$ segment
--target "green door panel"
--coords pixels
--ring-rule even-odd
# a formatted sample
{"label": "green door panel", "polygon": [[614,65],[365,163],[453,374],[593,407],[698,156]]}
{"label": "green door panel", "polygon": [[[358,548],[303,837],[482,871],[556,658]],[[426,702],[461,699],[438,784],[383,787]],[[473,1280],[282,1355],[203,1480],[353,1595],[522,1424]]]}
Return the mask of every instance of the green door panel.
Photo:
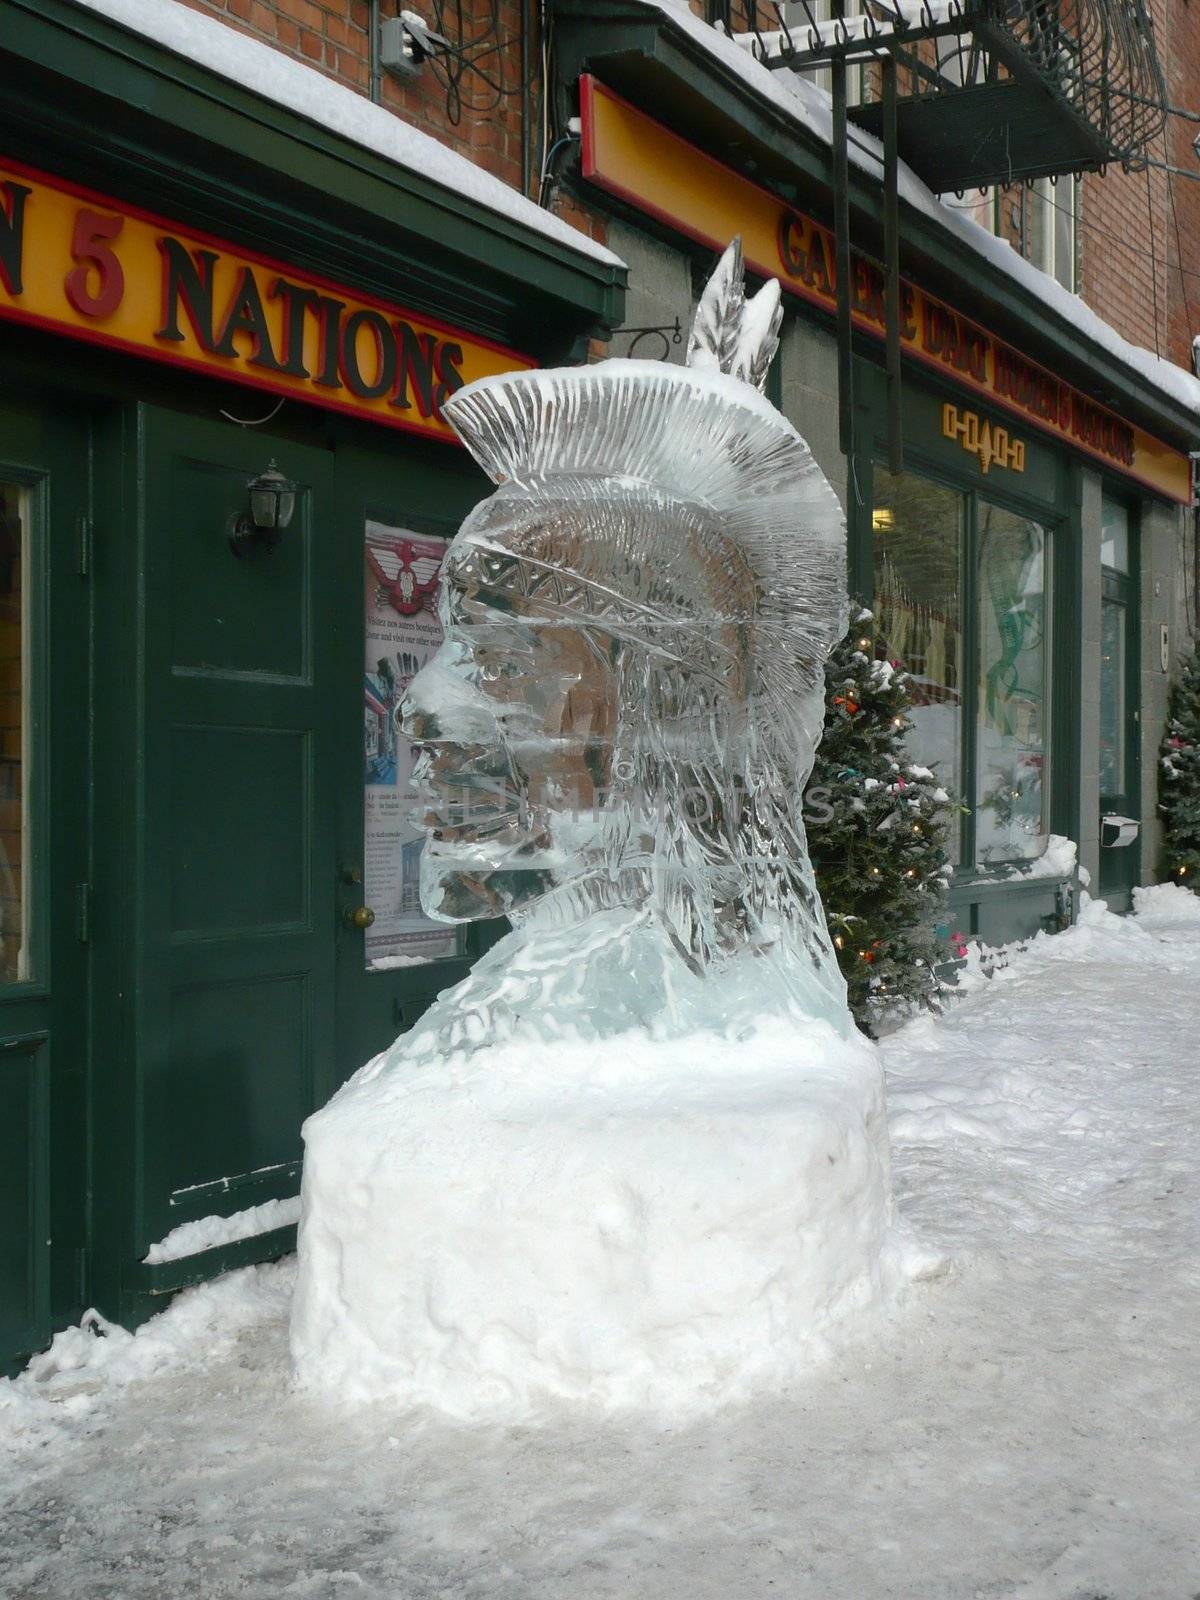
{"label": "green door panel", "polygon": [[[296,1192],[302,1119],[328,1094],[334,1056],[336,701],[334,669],[338,576],[331,453],[309,445],[145,408],[143,413],[145,694],[139,1040],[136,1255],[181,1222]],[[271,459],[299,486],[295,514],[277,547],[235,555],[228,537],[247,504],[246,485]]]}
{"label": "green door panel", "polygon": [[50,1169],[48,1059],[44,1036],[0,1042],[0,1218],[0,1371],[46,1341],[49,1327],[49,1293],[48,1254],[45,1242],[49,1227],[49,1173]]}
{"label": "green door panel", "polygon": [[88,876],[87,833],[90,776],[88,587],[80,575],[80,536],[90,510],[90,419],[59,396],[14,395],[0,387],[0,485],[8,486],[0,529],[0,605],[3,714],[0,736],[0,899],[3,903],[4,952],[0,970],[0,1371],[11,1368],[48,1341],[53,1325],[71,1320],[83,1310],[80,1268],[87,1224],[84,1131],[87,1084],[87,968],[77,915]]}
{"label": "green door panel", "polygon": [[345,914],[363,902],[361,885],[364,862],[363,707],[365,573],[364,538],[366,521],[449,540],[467,513],[493,487],[463,449],[452,446],[415,446],[404,440],[370,445],[353,438],[342,443],[337,452],[339,545],[344,552],[348,576],[346,621],[339,674],[342,746],[339,761],[338,843],[341,880],[337,980],[338,1008],[338,1078],[343,1080],[412,1025],[439,993],[465,975],[476,956],[503,931],[503,924],[474,925],[460,930],[458,956],[391,970],[367,970],[363,932],[348,922]]}
{"label": "green door panel", "polygon": [[[270,727],[221,727],[192,723],[172,728],[170,807],[177,828],[177,846],[169,865],[172,888],[172,930],[176,941],[214,935],[304,925],[311,917],[309,846],[312,831],[313,731]],[[236,840],[241,870],[229,872],[230,840]]]}

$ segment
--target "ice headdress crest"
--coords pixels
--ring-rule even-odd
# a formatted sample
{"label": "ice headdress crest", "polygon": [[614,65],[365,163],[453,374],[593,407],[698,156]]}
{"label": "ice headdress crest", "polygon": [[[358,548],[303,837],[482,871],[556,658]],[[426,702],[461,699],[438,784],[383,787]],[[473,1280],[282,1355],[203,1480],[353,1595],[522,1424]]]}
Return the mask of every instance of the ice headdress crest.
{"label": "ice headdress crest", "polygon": [[[695,551],[698,542],[736,552],[753,579],[712,594],[713,615],[754,625],[752,688],[760,695],[775,696],[818,687],[823,660],[843,631],[845,614],[845,523],[839,500],[801,436],[760,391],[778,343],[781,314],[779,287],[773,280],[748,301],[743,292],[740,240],[726,249],[698,305],[686,367],[655,361],[612,359],[587,366],[497,375],[472,382],[445,402],[444,414],[506,499],[519,495],[529,502],[575,500],[583,522],[586,502],[604,506],[594,522],[598,532],[666,554],[674,525]],[[655,519],[640,515],[613,532],[617,506],[648,490],[662,511]]]}
{"label": "ice headdress crest", "polygon": [[[431,840],[422,868],[474,906],[485,892],[533,917],[631,907],[648,914],[696,974],[751,949],[776,963],[775,983],[809,1014],[844,1013],[841,982],[812,880],[800,808],[824,714],[824,660],[844,627],[845,540],[842,507],[804,440],[760,391],[780,334],[779,290],[772,283],[747,302],[736,240],[700,299],[687,366],[620,358],[582,367],[497,375],[470,384],[445,403],[444,413],[499,488],[464,520],[442,568],[447,639],[445,695],[425,673],[431,720],[440,730],[465,703],[503,735],[489,744],[469,722],[471,759],[538,776],[538,801],[512,855],[497,866],[492,836],[470,852],[457,838]],[[561,797],[581,785],[607,797],[582,819]],[[465,687],[454,680],[454,662],[483,663]]]}
{"label": "ice headdress crest", "polygon": [[783,314],[779,281],[769,279],[757,295],[748,300],[745,296],[741,240],[735,237],[724,252],[698,303],[688,347],[688,365],[703,370],[719,371],[739,378],[761,391],[765,388],[767,375],[778,346]]}

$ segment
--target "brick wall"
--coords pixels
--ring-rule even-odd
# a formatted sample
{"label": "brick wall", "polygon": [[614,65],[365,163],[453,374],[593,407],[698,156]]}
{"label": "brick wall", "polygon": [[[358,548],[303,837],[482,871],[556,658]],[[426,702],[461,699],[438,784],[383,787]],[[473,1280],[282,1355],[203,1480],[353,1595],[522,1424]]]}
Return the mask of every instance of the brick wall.
{"label": "brick wall", "polygon": [[[1157,170],[1127,175],[1116,169],[1083,179],[1079,291],[1122,335],[1189,367],[1192,336],[1200,331],[1200,182]],[[416,82],[405,86],[383,72],[379,96],[384,106],[515,187],[537,194],[542,164],[540,42],[535,6],[527,3],[530,71],[529,185],[522,172],[521,0],[462,0],[460,30],[458,4],[439,7],[430,0],[416,10],[435,23],[440,9],[443,29],[494,80],[495,88],[468,70],[458,79],[457,90],[447,84],[445,67],[430,62]],[[364,95],[370,92],[367,0],[184,0],[188,4],[281,49]],[[1196,68],[1200,65],[1200,0],[1150,0],[1172,104],[1195,103]],[[1191,141],[1200,126],[1172,117],[1153,154],[1200,176]],[[605,239],[605,217],[550,185],[553,209],[594,238]],[[758,0],[729,0],[732,26],[770,25],[770,10]],[[1002,203],[1003,231],[1018,233],[1019,190]],[[696,16],[713,14],[707,0],[687,0]],[[400,0],[382,0],[383,15],[394,15]]]}
{"label": "brick wall", "polygon": [[[458,5],[446,5],[445,31],[455,46],[468,45],[468,59],[475,61],[505,91],[500,95],[473,72],[464,72],[459,80],[459,98],[447,87],[444,69],[428,63],[417,81],[404,86],[386,73],[381,74],[380,102],[405,120],[456,149],[518,189],[522,188],[521,143],[522,106],[519,37],[520,8],[516,0],[462,0],[460,33]],[[366,96],[370,90],[369,7],[366,0],[184,0],[188,4],[282,50]],[[383,0],[384,17],[398,14],[398,0]],[[413,6],[426,20],[433,21],[434,6]],[[531,39],[530,54],[535,70],[539,59],[538,39]],[[532,85],[533,106],[539,106],[540,84]]]}
{"label": "brick wall", "polygon": [[[1125,174],[1118,169],[1084,178],[1081,250],[1081,293],[1124,336],[1190,368],[1192,336],[1200,331],[1200,182],[1152,168],[1145,172]],[[1200,52],[1200,0],[1151,0],[1158,50],[1166,78],[1170,104],[1200,110],[1196,89]],[[1191,145],[1200,125],[1170,116],[1165,135],[1150,153],[1200,177],[1200,167]]]}
{"label": "brick wall", "polygon": [[[469,69],[456,75],[442,60],[427,62],[416,81],[404,85],[386,72],[379,73],[379,100],[384,107],[514,187],[537,198],[543,159],[542,127],[541,40],[537,22],[539,7],[530,0],[461,0],[461,5],[420,0],[410,8],[445,35],[454,48],[485,71],[491,84]],[[369,33],[370,8],[366,0],[182,0],[186,4],[278,48],[365,96],[371,92]],[[597,241],[605,242],[606,222],[602,213],[589,211],[552,187],[548,197],[553,210]],[[530,77],[527,99],[522,90],[521,13],[528,17]],[[522,125],[526,104],[529,111],[528,184],[524,183]],[[403,0],[381,0],[382,17],[398,15]]]}

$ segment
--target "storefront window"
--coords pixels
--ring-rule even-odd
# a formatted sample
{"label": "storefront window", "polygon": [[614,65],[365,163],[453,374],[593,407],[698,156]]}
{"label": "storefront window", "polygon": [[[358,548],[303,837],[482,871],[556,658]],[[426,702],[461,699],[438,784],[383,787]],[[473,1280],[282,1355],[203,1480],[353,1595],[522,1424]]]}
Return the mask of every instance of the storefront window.
{"label": "storefront window", "polygon": [[408,790],[413,767],[412,750],[397,725],[397,713],[407,687],[438,648],[442,635],[436,609],[437,587],[446,541],[369,520],[365,528],[364,826],[364,893],[376,919],[364,936],[367,970],[380,971],[458,954],[458,933],[424,916],[420,906],[419,875],[423,833],[407,820]]}
{"label": "storefront window", "polygon": [[[893,476],[878,472],[873,515],[875,562],[875,608],[881,652],[911,674],[912,705],[909,749],[912,761],[933,768],[946,788],[955,796],[961,794],[961,688],[963,680],[963,643],[961,613],[961,573],[965,500],[960,493],[912,475]],[[951,860],[959,862],[957,830],[952,828],[948,847]]]}
{"label": "storefront window", "polygon": [[[1041,525],[975,494],[962,493],[911,473],[894,477],[877,468],[873,509],[874,597],[880,652],[910,673],[913,702],[908,747],[911,761],[933,768],[956,802],[969,806],[964,825],[951,825],[946,851],[955,866],[995,867],[1036,857],[1046,848],[1048,672],[1047,533]],[[974,626],[966,627],[966,604],[975,610]],[[971,553],[970,585],[965,582],[967,552]]]}
{"label": "storefront window", "polygon": [[12,483],[0,483],[0,983],[14,983],[29,976],[28,957],[26,879],[27,862],[26,729],[25,623],[24,619],[25,491]]}
{"label": "storefront window", "polygon": [[976,832],[978,864],[987,865],[1037,856],[1045,847],[1046,672],[1046,537],[1039,524],[980,499],[978,503],[979,599],[979,664],[976,742]]}
{"label": "storefront window", "polygon": [[1102,503],[1102,529],[1101,562],[1103,567],[1124,574],[1129,572],[1129,513],[1127,507],[1105,496]]}

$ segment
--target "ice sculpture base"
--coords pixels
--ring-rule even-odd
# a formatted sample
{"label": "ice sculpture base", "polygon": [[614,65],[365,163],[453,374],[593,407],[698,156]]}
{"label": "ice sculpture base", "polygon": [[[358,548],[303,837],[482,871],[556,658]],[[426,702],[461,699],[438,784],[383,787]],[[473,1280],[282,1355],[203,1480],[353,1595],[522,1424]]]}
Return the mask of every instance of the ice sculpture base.
{"label": "ice sculpture base", "polygon": [[779,1386],[813,1363],[831,1326],[885,1298],[902,1273],[892,1218],[882,1076],[874,1048],[815,1023],[801,1032],[781,1028],[734,1043],[707,1035],[657,1044],[637,1035],[606,1043],[483,1050],[460,1064],[395,1062],[355,1080],[308,1124],[299,1277],[291,1335],[295,1370],[301,1386],[348,1400],[427,1405],[463,1419],[521,1419],[551,1400],[601,1408],[693,1409]]}

